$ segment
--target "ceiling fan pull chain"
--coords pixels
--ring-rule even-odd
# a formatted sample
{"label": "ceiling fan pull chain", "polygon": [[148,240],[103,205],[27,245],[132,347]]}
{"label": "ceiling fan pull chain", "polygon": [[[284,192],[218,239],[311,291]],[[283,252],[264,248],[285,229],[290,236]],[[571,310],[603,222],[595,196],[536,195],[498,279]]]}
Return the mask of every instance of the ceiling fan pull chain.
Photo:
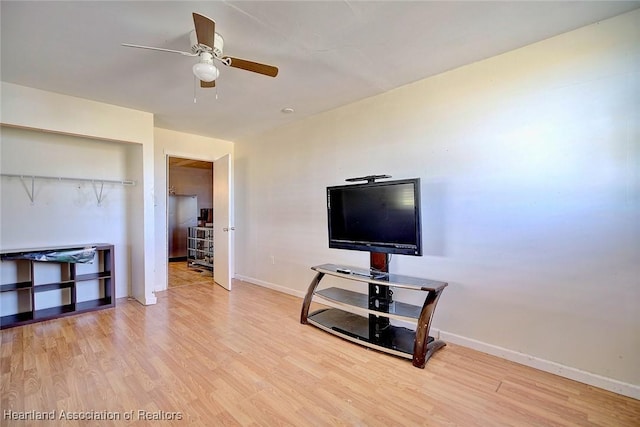
{"label": "ceiling fan pull chain", "polygon": [[193,97],[194,95],[193,101],[195,105],[197,103],[196,90],[196,78],[194,75],[193,80]]}

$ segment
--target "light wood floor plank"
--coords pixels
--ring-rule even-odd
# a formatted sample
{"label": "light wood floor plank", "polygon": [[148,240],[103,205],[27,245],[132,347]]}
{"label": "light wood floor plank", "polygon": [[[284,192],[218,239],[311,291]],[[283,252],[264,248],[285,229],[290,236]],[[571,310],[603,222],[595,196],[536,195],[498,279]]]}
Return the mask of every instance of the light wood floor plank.
{"label": "light wood floor plank", "polygon": [[[81,425],[252,426],[419,426],[639,426],[640,402],[455,345],[448,345],[434,355],[423,370],[414,368],[408,360],[373,351],[331,335],[309,325],[299,325],[300,299],[236,280],[230,293],[214,284],[211,278],[181,267],[170,279],[179,284],[157,294],[158,304],[146,307],[127,299],[119,300],[115,308],[0,331],[1,410],[24,411],[109,411],[121,414],[134,412],[132,421],[86,423],[79,421],[49,423],[1,420],[1,426]],[[180,413],[181,419],[156,421],[138,418],[138,409],[150,414]]]}

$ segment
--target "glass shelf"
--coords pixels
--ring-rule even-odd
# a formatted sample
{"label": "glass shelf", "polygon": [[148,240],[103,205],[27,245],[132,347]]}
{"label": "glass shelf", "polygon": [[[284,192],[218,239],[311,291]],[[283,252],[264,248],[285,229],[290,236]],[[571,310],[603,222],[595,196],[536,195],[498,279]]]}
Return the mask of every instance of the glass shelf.
{"label": "glass shelf", "polygon": [[333,303],[337,308],[354,307],[372,314],[381,315],[391,318],[415,322],[419,317],[422,307],[417,306],[395,301],[390,304],[389,311],[379,311],[369,309],[369,297],[365,294],[335,287],[315,291],[315,295],[321,297],[316,300],[324,300],[324,302]]}
{"label": "glass shelf", "polygon": [[[381,333],[379,337],[372,337],[370,323],[370,319],[360,316],[356,314],[333,308],[327,309],[319,310],[308,316],[308,322],[318,327],[346,339],[362,344],[405,358],[412,359],[414,351],[415,331],[411,329],[399,326],[389,325],[386,330]],[[429,342],[434,341],[433,337],[429,337]]]}
{"label": "glass shelf", "polygon": [[[332,264],[325,264],[312,267],[312,269],[318,272],[353,280],[407,289],[427,291],[441,291],[448,283],[439,281],[389,273],[372,273],[370,270],[347,266],[343,266]],[[350,273],[343,273],[346,269]]]}

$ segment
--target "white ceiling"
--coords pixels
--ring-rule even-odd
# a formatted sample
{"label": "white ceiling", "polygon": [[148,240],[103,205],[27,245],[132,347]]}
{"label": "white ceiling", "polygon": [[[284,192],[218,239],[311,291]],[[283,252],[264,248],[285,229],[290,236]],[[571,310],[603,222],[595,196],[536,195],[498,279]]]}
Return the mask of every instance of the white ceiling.
{"label": "white ceiling", "polygon": [[[640,7],[640,2],[588,1],[550,2],[496,2],[318,1],[292,2],[240,1],[236,2],[138,1],[117,2],[113,1],[4,1],[0,3],[1,25],[1,77],[3,81],[154,113],[156,127],[230,140],[234,140],[399,87],[408,83],[548,38]],[[196,89],[191,68],[197,59],[175,54],[122,47],[121,42],[189,51],[188,33],[193,29],[192,11],[208,16],[216,21],[216,29],[225,39],[224,54],[277,66],[281,71],[275,79],[242,70],[223,67],[215,89]],[[282,114],[283,107],[295,108],[294,114]]]}

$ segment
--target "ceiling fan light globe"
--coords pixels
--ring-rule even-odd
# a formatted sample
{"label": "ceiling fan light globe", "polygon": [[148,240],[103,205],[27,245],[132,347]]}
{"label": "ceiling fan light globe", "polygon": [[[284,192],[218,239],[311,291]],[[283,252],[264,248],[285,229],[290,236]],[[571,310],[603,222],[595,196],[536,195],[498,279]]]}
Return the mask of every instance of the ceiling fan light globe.
{"label": "ceiling fan light globe", "polygon": [[219,69],[212,64],[202,63],[198,63],[193,66],[193,72],[196,77],[200,80],[206,82],[211,82],[217,79],[219,75]]}

